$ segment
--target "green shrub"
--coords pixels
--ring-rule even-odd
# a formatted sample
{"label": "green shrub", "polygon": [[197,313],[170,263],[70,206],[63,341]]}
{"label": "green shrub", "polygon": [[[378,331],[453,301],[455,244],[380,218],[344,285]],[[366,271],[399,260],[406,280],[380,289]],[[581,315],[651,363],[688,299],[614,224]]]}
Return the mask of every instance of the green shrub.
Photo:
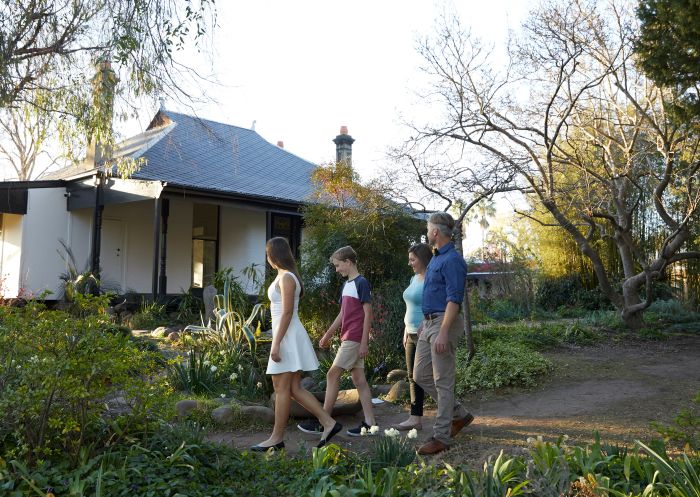
{"label": "green shrub", "polygon": [[168,324],[168,318],[166,314],[166,305],[155,302],[147,302],[146,300],[142,300],[139,311],[130,318],[129,325],[132,329],[139,329],[152,330],[160,326],[164,326]]}
{"label": "green shrub", "polygon": [[518,343],[493,341],[484,343],[479,346],[474,357],[469,361],[467,348],[460,348],[457,352],[457,365],[456,392],[459,394],[472,391],[494,389],[506,386],[534,386],[538,378],[552,370],[551,363],[540,354],[531,350],[526,346]]}
{"label": "green shrub", "polygon": [[[155,372],[156,360],[152,353],[137,348],[132,341],[121,333],[114,333],[112,324],[103,316],[91,316],[80,319],[61,311],[49,311],[39,304],[31,303],[22,309],[0,308],[0,444],[6,457],[21,457],[32,463],[38,459],[68,456],[73,463],[82,449],[97,450],[125,435],[144,429],[159,409],[164,395],[158,383],[148,383],[145,376]],[[122,399],[121,404],[128,406],[126,412],[109,411],[106,404],[115,398]]]}
{"label": "green shrub", "polygon": [[694,405],[684,410],[676,417],[671,425],[666,426],[659,423],[652,423],[656,430],[661,434],[665,441],[674,443],[698,451],[700,450],[700,392],[698,392],[693,401]]}

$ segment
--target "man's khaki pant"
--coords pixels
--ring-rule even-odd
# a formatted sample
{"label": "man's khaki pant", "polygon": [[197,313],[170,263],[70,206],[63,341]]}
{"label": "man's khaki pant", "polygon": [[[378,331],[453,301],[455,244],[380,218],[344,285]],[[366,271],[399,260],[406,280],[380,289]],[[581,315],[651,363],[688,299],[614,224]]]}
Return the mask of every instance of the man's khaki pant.
{"label": "man's khaki pant", "polygon": [[434,319],[427,319],[423,321],[423,328],[417,345],[413,376],[415,381],[419,385],[436,401],[438,406],[433,435],[435,439],[447,445],[451,442],[450,432],[452,420],[461,418],[467,415],[466,409],[456,400],[454,395],[456,360],[456,350],[463,333],[463,316],[457,315],[449,330],[447,350],[439,355],[434,348],[434,342],[439,332],[443,319],[444,314],[438,313]]}

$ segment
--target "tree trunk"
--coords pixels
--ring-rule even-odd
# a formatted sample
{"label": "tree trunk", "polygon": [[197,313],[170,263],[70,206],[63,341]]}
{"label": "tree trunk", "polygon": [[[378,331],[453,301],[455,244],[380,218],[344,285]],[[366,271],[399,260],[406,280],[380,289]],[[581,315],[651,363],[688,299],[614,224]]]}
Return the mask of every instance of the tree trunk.
{"label": "tree trunk", "polygon": [[[464,330],[465,336],[467,341],[467,345],[469,353],[469,360],[475,355],[475,346],[473,336],[471,320],[470,304],[468,286],[468,281],[465,281],[464,295],[462,304],[463,306]],[[464,236],[460,220],[456,223],[454,233],[456,241],[456,250],[463,259],[463,238]]]}

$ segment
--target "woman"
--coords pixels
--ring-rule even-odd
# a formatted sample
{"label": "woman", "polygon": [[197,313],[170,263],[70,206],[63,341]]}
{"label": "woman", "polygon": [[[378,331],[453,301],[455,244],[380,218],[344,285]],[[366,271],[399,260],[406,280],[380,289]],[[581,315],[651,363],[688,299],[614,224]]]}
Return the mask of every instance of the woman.
{"label": "woman", "polygon": [[316,398],[301,386],[301,371],[318,370],[319,364],[309,337],[298,316],[298,303],[303,291],[298,270],[288,242],[283,238],[277,237],[269,240],[266,245],[266,254],[268,262],[277,272],[277,276],[268,289],[268,296],[271,302],[272,332],[273,336],[267,373],[271,375],[275,394],[275,421],[272,434],[267,440],[250,448],[254,451],[266,451],[271,448],[275,450],[284,448],[283,438],[289,415],[290,405],[292,398],[317,417],[324,429],[322,438],[318,446],[323,446],[342,429],[342,425],[325,412]]}
{"label": "woman", "polygon": [[408,253],[408,263],[415,273],[403,294],[406,305],[405,328],[403,339],[410,389],[411,408],[409,418],[396,426],[398,430],[422,429],[424,391],[413,379],[413,369],[418,338],[423,317],[421,309],[424,279],[428,264],[432,257],[432,252],[429,244],[419,243],[410,247]]}

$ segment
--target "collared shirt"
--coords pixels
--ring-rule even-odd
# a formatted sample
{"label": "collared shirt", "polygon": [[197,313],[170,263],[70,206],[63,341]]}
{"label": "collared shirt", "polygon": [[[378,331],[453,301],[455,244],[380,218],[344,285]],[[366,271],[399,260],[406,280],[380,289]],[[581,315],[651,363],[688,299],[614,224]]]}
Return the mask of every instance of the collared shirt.
{"label": "collared shirt", "polygon": [[427,266],[424,283],[422,305],[422,313],[427,314],[445,312],[448,301],[461,305],[464,295],[467,272],[467,266],[465,261],[455,249],[454,244],[450,242],[439,249]]}

